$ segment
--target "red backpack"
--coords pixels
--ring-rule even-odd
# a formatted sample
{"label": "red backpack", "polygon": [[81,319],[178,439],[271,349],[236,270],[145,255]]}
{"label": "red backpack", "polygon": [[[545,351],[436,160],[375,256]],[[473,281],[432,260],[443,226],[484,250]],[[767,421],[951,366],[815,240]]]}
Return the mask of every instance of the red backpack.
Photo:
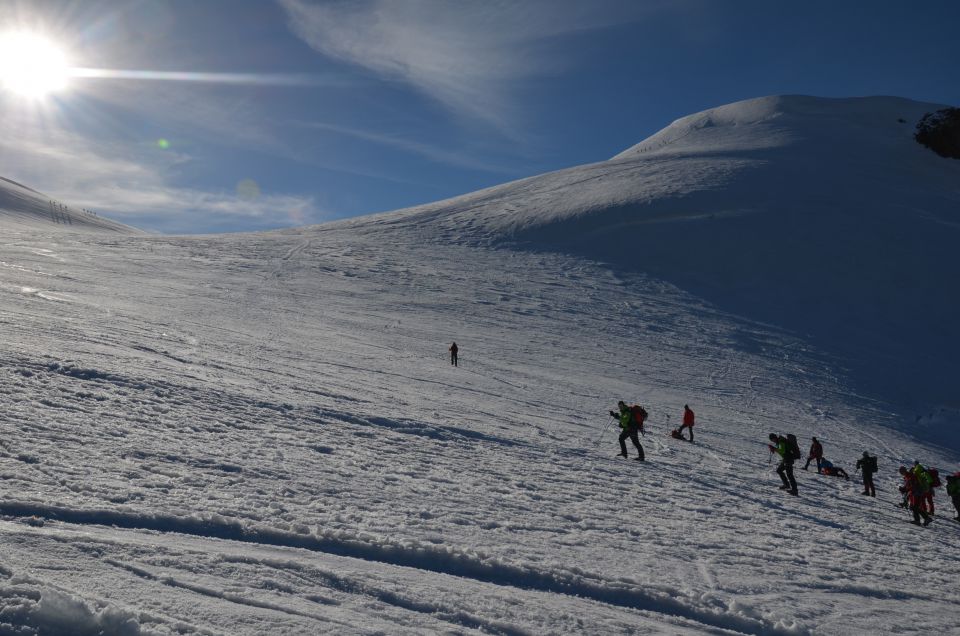
{"label": "red backpack", "polygon": [[642,408],[644,407],[638,405],[634,405],[630,407],[632,421],[639,427],[637,428],[643,429],[645,420],[649,414]]}

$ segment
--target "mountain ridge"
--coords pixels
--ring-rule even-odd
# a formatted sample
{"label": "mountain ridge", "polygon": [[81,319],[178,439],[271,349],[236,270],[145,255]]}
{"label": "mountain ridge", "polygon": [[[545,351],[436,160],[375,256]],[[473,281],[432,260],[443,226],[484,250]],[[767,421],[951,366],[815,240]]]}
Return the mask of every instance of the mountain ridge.
{"label": "mountain ridge", "polygon": [[125,234],[144,234],[142,230],[82,210],[78,211],[30,187],[8,178],[0,176],[0,223],[10,228],[25,229],[60,229],[75,232],[105,232]]}

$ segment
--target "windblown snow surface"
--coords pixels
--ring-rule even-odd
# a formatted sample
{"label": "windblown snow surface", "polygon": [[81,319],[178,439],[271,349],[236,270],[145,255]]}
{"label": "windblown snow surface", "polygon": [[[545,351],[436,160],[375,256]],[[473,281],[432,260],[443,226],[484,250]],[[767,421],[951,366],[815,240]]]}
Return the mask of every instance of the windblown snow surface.
{"label": "windblown snow surface", "polygon": [[[544,175],[420,208],[292,231],[228,236],[162,237],[77,229],[10,204],[20,186],[0,184],[1,363],[0,634],[949,634],[960,624],[960,527],[942,490],[934,524],[919,529],[899,507],[897,466],[918,459],[946,474],[959,469],[956,427],[958,276],[960,162],[942,159],[911,141],[912,123],[937,106],[892,98],[846,100],[782,97],[748,101],[690,116],[610,161]],[[864,498],[857,483],[798,470],[799,498],[782,493],[765,444],[771,430],[821,438],[827,457],[850,472],[864,449],[879,456],[878,497]],[[610,411],[621,398],[648,407],[647,463],[620,459]],[[695,445],[670,439],[686,402],[698,413]],[[453,340],[461,347],[461,366],[451,367],[445,350]]]}

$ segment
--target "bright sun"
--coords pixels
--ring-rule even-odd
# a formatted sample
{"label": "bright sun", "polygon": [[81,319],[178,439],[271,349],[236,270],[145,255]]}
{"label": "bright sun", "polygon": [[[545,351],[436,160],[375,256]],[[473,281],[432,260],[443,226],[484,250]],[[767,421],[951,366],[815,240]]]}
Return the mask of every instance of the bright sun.
{"label": "bright sun", "polygon": [[36,99],[66,87],[69,74],[69,66],[63,52],[54,44],[41,36],[25,32],[11,32],[0,35],[0,84],[5,89],[22,96]]}

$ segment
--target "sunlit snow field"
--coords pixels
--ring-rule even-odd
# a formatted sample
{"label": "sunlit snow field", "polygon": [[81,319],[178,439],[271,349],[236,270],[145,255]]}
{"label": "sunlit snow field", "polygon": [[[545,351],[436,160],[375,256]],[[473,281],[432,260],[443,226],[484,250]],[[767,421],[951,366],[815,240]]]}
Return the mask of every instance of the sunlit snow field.
{"label": "sunlit snow field", "polygon": [[[585,257],[481,240],[469,223],[441,225],[402,215],[266,234],[200,237],[147,237],[13,223],[0,228],[0,428],[0,633],[87,634],[571,634],[948,634],[960,622],[960,528],[946,494],[938,492],[936,521],[926,529],[913,527],[899,503],[897,466],[918,459],[947,473],[958,469],[955,451],[915,440],[908,420],[850,378],[841,360],[786,330],[730,313],[655,276],[611,267]],[[799,498],[782,493],[766,443],[769,432],[795,432],[805,451],[813,434],[822,440],[827,457],[852,474],[851,482],[798,469]],[[611,410],[619,399],[642,403],[650,411],[644,463],[620,459]],[[878,498],[863,498],[852,467],[864,449],[879,456]],[[687,402],[697,413],[695,445],[669,438]],[[460,367],[450,366],[446,347],[460,345]]]}

